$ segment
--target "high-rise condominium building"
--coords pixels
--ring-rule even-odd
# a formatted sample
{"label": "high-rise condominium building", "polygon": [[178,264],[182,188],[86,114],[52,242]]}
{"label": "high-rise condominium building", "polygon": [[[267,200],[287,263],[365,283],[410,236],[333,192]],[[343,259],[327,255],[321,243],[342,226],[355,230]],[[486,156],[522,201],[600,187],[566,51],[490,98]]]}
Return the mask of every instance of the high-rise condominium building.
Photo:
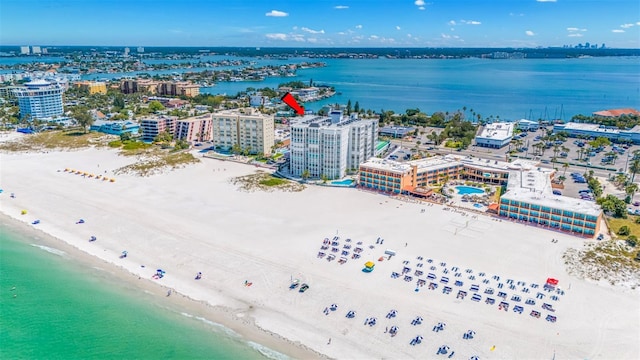
{"label": "high-rise condominium building", "polygon": [[357,116],[343,117],[341,111],[331,111],[330,117],[313,115],[307,115],[291,122],[291,137],[289,170],[293,176],[302,177],[305,173],[311,178],[318,178],[339,179],[346,175],[347,170],[357,170],[360,163],[364,162],[375,155],[375,148],[378,136],[378,119],[358,119]]}
{"label": "high-rise condominium building", "polygon": [[63,87],[57,84],[52,84],[43,80],[37,80],[25,84],[25,87],[15,88],[12,90],[18,101],[21,118],[28,116],[32,119],[49,119],[54,117],[64,115],[62,95],[64,91]]}
{"label": "high-rise condominium building", "polygon": [[262,114],[258,110],[250,108],[225,110],[213,114],[213,141],[215,146],[226,149],[232,149],[235,147],[243,150],[247,150],[253,154],[262,154],[267,155],[271,154],[274,143],[274,116]]}

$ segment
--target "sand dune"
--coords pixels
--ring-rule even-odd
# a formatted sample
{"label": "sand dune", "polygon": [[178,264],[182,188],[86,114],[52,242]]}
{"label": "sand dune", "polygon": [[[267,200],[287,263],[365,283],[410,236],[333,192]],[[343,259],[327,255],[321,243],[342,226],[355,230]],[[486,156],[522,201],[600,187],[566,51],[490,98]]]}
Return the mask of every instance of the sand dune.
{"label": "sand dune", "polygon": [[[71,152],[1,154],[1,211],[25,223],[40,219],[39,228],[93,256],[122,267],[139,276],[226,311],[231,317],[253,329],[257,327],[276,334],[273,347],[288,347],[297,357],[326,355],[335,358],[435,358],[439,346],[448,345],[457,358],[554,358],[597,358],[634,359],[639,357],[640,316],[638,292],[577,279],[567,274],[561,257],[566,248],[582,246],[582,239],[486,217],[444,210],[442,206],[411,203],[352,189],[309,187],[301,192],[240,192],[228,179],[256,171],[255,167],[209,159],[189,167],[146,178],[113,175],[112,171],[132,161],[109,150],[88,150]],[[499,297],[494,305],[485,304],[488,287],[507,293],[508,312],[498,310]],[[564,295],[531,288],[531,284],[542,285],[547,277],[557,278]],[[117,178],[115,182],[97,180],[63,172],[66,167]],[[321,249],[324,239],[339,236],[338,253]],[[292,278],[311,285],[306,293],[288,289]],[[471,285],[479,285],[480,302],[472,301]],[[362,272],[363,264],[370,260],[376,263],[373,273]],[[397,252],[390,260],[378,261],[388,248]],[[427,274],[434,273],[437,289],[429,290]],[[158,267],[166,271],[165,278],[150,280]],[[362,242],[360,259],[351,259],[358,242]],[[410,346],[410,341],[418,335],[425,337],[420,345]],[[446,322],[444,331],[432,332],[434,324]],[[363,325],[366,318],[377,317],[376,326]],[[473,339],[463,339],[463,334],[471,329],[477,333]],[[346,264],[338,264],[342,251],[348,251]],[[410,325],[416,315],[424,318],[422,325]],[[555,312],[541,309],[542,302],[552,304]],[[548,313],[557,316],[557,323],[544,321]],[[524,307],[522,315],[511,311],[516,304]],[[398,315],[390,320],[384,316],[393,308]],[[541,311],[541,319],[529,316],[530,310]],[[394,338],[384,328],[399,327]],[[467,292],[466,299],[456,299],[459,289]],[[393,279],[392,272],[402,273],[404,267],[412,270]],[[322,312],[333,303],[338,305],[337,311]],[[350,309],[357,313],[353,320],[344,316]],[[444,285],[453,288],[451,294],[442,294]],[[427,279],[424,287],[415,286],[418,279]],[[326,261],[327,254],[337,254],[337,260]],[[536,299],[536,305],[524,304],[527,298]],[[298,353],[301,344],[313,350]],[[511,301],[512,295],[521,295],[521,302]],[[123,250],[129,251],[126,259],[118,258]],[[202,280],[193,280],[197,272],[203,272]],[[546,295],[543,300],[535,298],[538,291]],[[507,280],[514,280],[515,290],[510,289]],[[442,276],[450,278],[447,285],[441,283]],[[375,244],[379,237],[384,239],[384,244]],[[98,241],[87,241],[93,234]],[[81,217],[85,224],[75,224]]]}

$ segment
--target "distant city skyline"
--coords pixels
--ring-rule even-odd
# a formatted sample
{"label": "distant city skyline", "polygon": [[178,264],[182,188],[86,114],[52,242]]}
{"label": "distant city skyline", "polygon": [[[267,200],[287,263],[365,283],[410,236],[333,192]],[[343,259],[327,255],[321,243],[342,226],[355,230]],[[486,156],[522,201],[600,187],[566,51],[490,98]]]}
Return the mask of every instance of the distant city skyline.
{"label": "distant city skyline", "polygon": [[589,43],[615,48],[640,48],[640,1],[634,0],[401,0],[396,1],[368,0],[271,1],[267,2],[239,0],[228,1],[210,0],[169,1],[165,0],[108,0],[99,2],[70,0],[4,0],[1,5],[0,20],[0,45],[16,45],[175,46],[328,47],[548,47]]}

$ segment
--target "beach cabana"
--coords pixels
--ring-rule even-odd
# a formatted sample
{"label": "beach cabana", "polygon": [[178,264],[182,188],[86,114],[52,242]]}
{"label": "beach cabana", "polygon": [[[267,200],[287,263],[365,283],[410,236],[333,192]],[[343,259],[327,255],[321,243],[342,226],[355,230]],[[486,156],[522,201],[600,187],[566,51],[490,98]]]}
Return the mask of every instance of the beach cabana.
{"label": "beach cabana", "polygon": [[365,268],[364,267],[363,272],[372,272],[375,266],[375,263],[371,261],[369,261],[364,264]]}

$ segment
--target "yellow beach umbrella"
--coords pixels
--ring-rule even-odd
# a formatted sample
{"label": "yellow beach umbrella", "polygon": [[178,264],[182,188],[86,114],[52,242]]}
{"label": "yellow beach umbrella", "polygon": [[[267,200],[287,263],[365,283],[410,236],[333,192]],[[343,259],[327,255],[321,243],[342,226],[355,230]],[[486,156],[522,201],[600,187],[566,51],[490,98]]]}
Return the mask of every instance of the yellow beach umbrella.
{"label": "yellow beach umbrella", "polygon": [[371,261],[369,261],[365,263],[365,267],[370,268],[374,267],[375,265],[375,263]]}
{"label": "yellow beach umbrella", "polygon": [[111,177],[110,182],[115,182],[115,180],[116,179],[112,178]]}
{"label": "yellow beach umbrella", "polygon": [[27,214],[27,210],[22,210],[21,213],[23,215]]}

